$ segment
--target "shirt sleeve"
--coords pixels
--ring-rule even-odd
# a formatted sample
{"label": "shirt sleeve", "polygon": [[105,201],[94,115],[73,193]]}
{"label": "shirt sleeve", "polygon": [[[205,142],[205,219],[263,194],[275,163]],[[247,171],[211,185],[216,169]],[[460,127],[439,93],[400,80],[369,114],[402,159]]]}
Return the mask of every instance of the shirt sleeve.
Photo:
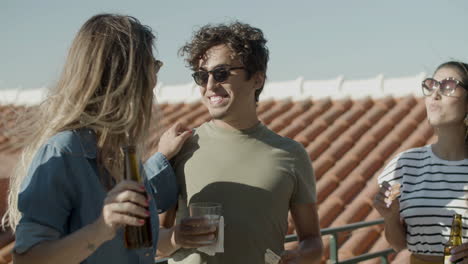
{"label": "shirt sleeve", "polygon": [[49,145],[45,145],[39,149],[32,161],[27,175],[22,184],[18,199],[18,208],[22,215],[21,219],[16,229],[16,240],[14,250],[19,253],[24,253],[33,246],[43,241],[50,240],[55,240],[60,238],[69,232],[68,227],[68,218],[73,207],[73,199],[75,191],[73,187],[72,176],[70,160],[57,149]]}
{"label": "shirt sleeve", "polygon": [[293,204],[313,203],[316,202],[316,184],[311,161],[309,156],[303,147],[300,144],[298,153],[296,155],[294,166],[295,181],[296,180],[291,202]]}
{"label": "shirt sleeve", "polygon": [[166,158],[162,153],[157,152],[146,161],[144,165],[144,169],[146,177],[146,179],[149,183],[152,191],[152,195],[156,202],[158,213],[164,212],[176,205],[178,198],[178,187],[175,174],[173,169],[169,162]]}

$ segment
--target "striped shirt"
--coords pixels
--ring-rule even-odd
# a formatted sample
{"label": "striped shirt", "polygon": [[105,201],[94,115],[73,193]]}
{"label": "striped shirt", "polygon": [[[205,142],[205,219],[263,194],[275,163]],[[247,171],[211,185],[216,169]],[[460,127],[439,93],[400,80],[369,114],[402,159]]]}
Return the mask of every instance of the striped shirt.
{"label": "striped shirt", "polygon": [[433,255],[443,255],[443,249],[449,238],[453,215],[457,213],[463,215],[463,242],[467,242],[468,236],[468,159],[457,161],[449,161],[438,158],[432,151],[432,147],[428,145],[423,147],[411,149],[401,153],[391,160],[378,178],[379,185],[386,180],[392,185],[396,183],[401,183],[401,194],[398,198],[400,202],[400,215],[406,225],[406,238],[408,250],[416,254]]}

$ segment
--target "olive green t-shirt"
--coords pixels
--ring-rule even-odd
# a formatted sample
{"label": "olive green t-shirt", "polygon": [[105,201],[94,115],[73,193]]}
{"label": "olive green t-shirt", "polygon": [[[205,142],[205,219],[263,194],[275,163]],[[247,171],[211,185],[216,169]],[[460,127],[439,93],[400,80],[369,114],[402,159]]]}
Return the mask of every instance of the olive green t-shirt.
{"label": "olive green t-shirt", "polygon": [[194,202],[216,202],[222,204],[225,225],[224,234],[224,253],[218,253],[214,256],[209,256],[194,249],[180,249],[172,257],[169,263],[188,263],[229,264],[249,263],[256,264],[264,263],[264,253],[268,247],[279,255],[284,249],[284,239],[288,225],[287,218],[290,205],[300,203],[312,203],[316,201],[315,181],[310,159],[302,145],[290,139],[279,136],[260,123],[252,128],[245,130],[236,130],[220,128],[211,121],[199,127],[185,145],[174,160],[174,167],[181,192],[177,216],[177,221],[188,215],[187,205]]}

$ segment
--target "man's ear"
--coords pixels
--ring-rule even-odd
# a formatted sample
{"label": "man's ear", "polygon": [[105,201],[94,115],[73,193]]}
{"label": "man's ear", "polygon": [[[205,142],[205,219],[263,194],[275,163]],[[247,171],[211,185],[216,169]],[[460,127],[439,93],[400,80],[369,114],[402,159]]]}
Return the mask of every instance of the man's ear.
{"label": "man's ear", "polygon": [[262,88],[264,84],[266,78],[265,73],[261,72],[256,72],[253,77],[255,81],[255,90],[258,90]]}

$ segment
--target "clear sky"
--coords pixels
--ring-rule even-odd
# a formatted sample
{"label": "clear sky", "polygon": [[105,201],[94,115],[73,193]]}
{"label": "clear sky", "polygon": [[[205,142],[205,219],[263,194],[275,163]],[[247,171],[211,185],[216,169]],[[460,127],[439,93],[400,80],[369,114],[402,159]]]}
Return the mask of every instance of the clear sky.
{"label": "clear sky", "polygon": [[157,34],[157,56],[165,63],[160,72],[159,80],[166,84],[181,84],[191,81],[190,72],[185,66],[183,59],[177,56],[177,51],[192,34],[193,30],[208,23],[228,22],[235,19],[249,23],[263,30],[268,40],[270,59],[268,74],[269,80],[277,81],[294,79],[302,75],[306,80],[327,79],[342,75],[347,79],[355,79],[373,77],[380,73],[390,77],[414,75],[422,71],[431,73],[438,64],[449,59],[468,61],[468,0],[395,0],[389,1],[367,0],[318,0],[301,1],[209,0],[165,1],[91,0],[68,1],[62,0],[0,0],[0,89],[13,88],[35,88],[53,84],[58,77],[72,39],[83,23],[92,15],[102,12],[115,12],[135,16],[144,24],[151,26]]}

